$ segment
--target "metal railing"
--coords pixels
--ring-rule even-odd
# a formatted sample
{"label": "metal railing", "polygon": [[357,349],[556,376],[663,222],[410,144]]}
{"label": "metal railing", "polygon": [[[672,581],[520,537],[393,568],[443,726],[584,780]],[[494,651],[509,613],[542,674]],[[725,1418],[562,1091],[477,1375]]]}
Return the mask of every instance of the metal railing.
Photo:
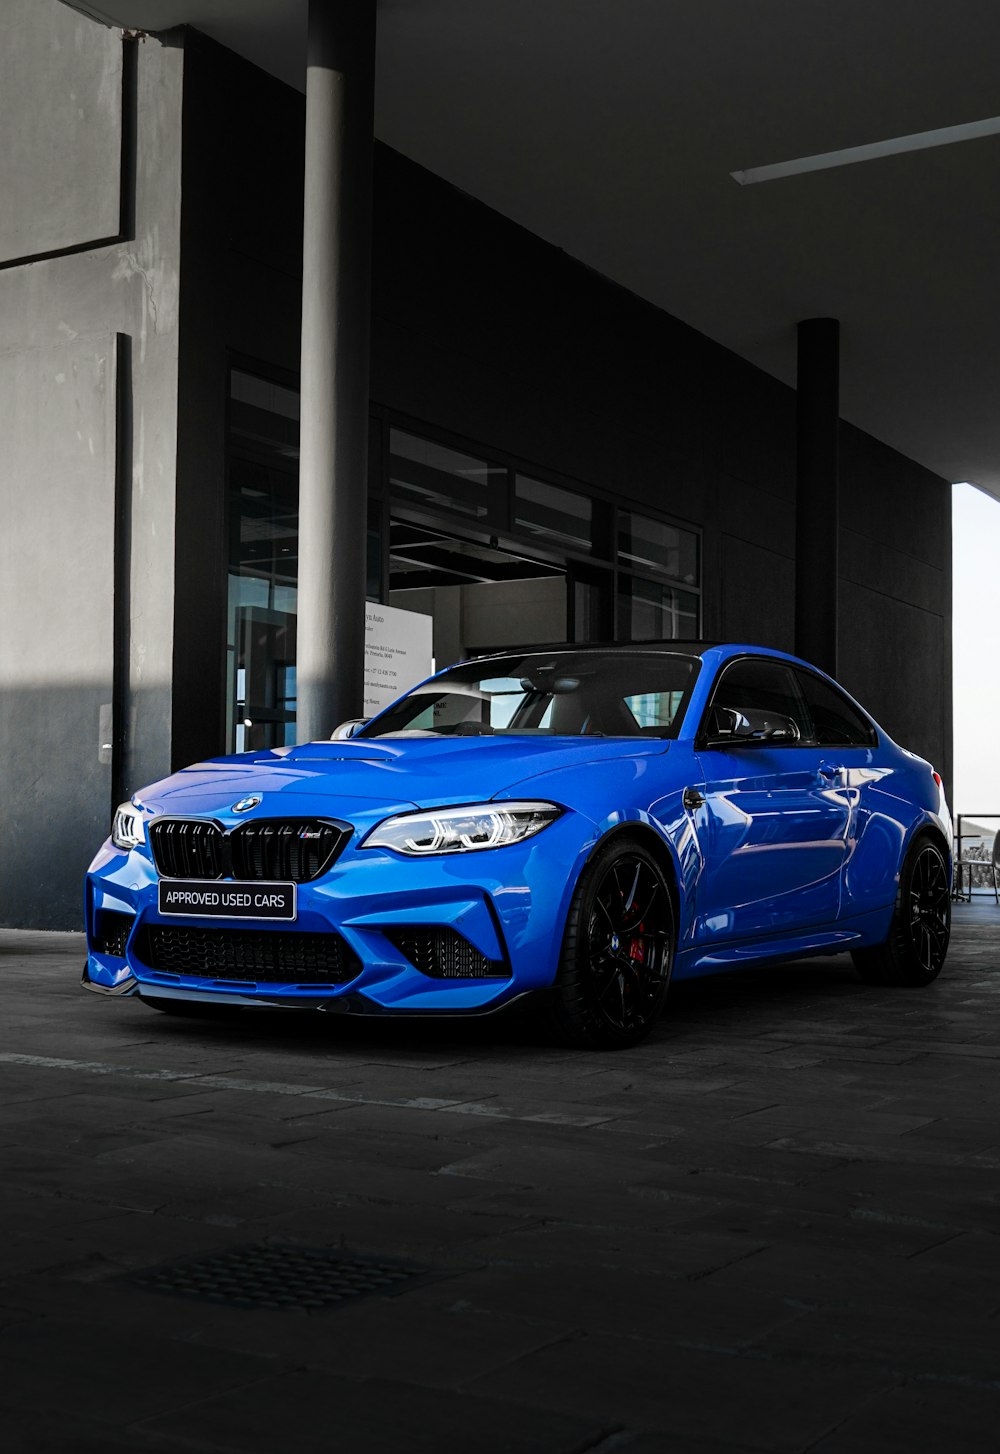
{"label": "metal railing", "polygon": [[[957,815],[955,822],[956,831],[955,846],[955,869],[952,895],[953,899],[971,902],[977,888],[981,888],[992,894],[996,895],[992,847],[981,860],[970,856],[973,842],[982,841],[983,835],[979,833],[970,834],[963,831],[963,822],[979,825],[988,820],[996,820],[1000,825],[1000,813],[976,813],[968,812]],[[983,871],[981,875],[977,874],[980,863]]]}

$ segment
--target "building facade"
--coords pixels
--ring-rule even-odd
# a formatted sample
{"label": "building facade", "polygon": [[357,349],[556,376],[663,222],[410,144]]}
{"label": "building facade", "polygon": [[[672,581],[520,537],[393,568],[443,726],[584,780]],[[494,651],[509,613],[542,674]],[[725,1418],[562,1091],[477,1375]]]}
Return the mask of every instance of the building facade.
{"label": "building facade", "polygon": [[[190,29],[141,38],[107,28],[51,0],[4,0],[0,124],[12,141],[0,163],[0,432],[4,502],[0,627],[3,795],[0,914],[5,925],[78,927],[81,876],[118,800],[173,768],[208,755],[295,740],[300,365],[304,102],[300,93]],[[367,559],[369,599],[431,614],[438,665],[481,650],[556,640],[728,639],[795,647],[796,392],[378,143],[374,160]],[[840,678],[895,738],[948,771],[950,764],[950,486],[939,477],[843,421],[840,428],[838,651]]]}

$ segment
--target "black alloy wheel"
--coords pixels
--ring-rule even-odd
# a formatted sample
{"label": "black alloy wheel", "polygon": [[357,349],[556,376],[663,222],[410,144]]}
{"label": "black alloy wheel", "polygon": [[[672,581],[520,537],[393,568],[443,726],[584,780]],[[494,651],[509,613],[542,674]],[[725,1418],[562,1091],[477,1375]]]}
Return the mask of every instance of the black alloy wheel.
{"label": "black alloy wheel", "polygon": [[571,904],[551,1009],[552,1025],[562,1042],[592,1048],[622,1048],[636,1044],[650,1032],[662,1009],[670,978],[675,935],[673,906],[665,878],[653,855],[637,841],[622,836],[598,850],[582,877]]}
{"label": "black alloy wheel", "polygon": [[946,871],[940,852],[933,845],[925,844],[917,854],[910,877],[908,895],[910,940],[913,954],[923,974],[928,980],[936,977],[944,964],[950,937],[950,888]]}
{"label": "black alloy wheel", "polygon": [[947,862],[936,840],[921,834],[912,846],[901,871],[899,889],[889,935],[884,944],[854,951],[852,956],[858,972],[867,983],[880,985],[924,986],[936,979],[944,964],[950,939],[951,913],[951,895]]}

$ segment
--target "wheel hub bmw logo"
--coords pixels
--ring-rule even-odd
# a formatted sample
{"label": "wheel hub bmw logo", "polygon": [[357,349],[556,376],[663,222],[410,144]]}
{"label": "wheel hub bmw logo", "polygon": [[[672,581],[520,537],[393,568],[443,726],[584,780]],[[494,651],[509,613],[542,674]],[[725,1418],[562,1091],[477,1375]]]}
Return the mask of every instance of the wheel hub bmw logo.
{"label": "wheel hub bmw logo", "polygon": [[243,798],[233,804],[231,810],[235,813],[244,813],[249,811],[261,804],[262,798],[260,794],[254,794]]}
{"label": "wheel hub bmw logo", "polygon": [[620,946],[620,941],[619,936],[614,932],[611,937],[610,945],[612,952],[617,952]]}

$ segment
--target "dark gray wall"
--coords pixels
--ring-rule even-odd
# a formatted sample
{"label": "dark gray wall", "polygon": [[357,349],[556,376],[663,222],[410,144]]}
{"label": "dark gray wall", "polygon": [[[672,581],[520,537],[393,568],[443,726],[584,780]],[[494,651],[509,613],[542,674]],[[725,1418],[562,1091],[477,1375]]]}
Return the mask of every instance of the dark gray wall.
{"label": "dark gray wall", "polygon": [[[373,402],[703,527],[705,635],[793,648],[795,451],[794,391],[386,148],[376,146],[371,393]],[[225,467],[221,400],[227,359],[236,354],[294,372],[298,365],[303,97],[198,34],[187,34],[185,71],[185,177],[182,318],[175,718],[176,762],[216,750],[221,740],[215,708],[192,713],[184,705],[218,693],[226,524],[215,508]],[[950,768],[950,489],[947,483],[847,424],[842,428],[841,678],[892,734],[936,762],[947,778]]]}
{"label": "dark gray wall", "polygon": [[[17,21],[17,60],[0,73],[0,135],[17,134],[17,177],[34,167],[53,183],[18,195],[23,214],[0,240],[0,431],[5,457],[0,498],[5,520],[0,588],[0,688],[3,692],[0,920],[55,928],[79,924],[80,874],[107,824],[117,777],[128,792],[177,765],[222,750],[225,562],[225,379],[231,358],[298,369],[303,98],[212,43],[190,33],[136,43],[131,63],[119,37],[51,0],[4,0],[4,19]],[[638,504],[652,505],[704,529],[704,633],[792,647],[795,396],[787,388],[382,146],[376,156],[372,401]],[[948,772],[950,761],[950,493],[946,483],[847,425],[842,430],[841,677],[891,733]],[[100,147],[50,125],[37,97],[59,75],[53,114],[67,121],[67,76],[52,70],[53,35],[81,60],[81,102]],[[101,708],[118,701],[115,762],[101,761]]]}
{"label": "dark gray wall", "polygon": [[[115,491],[115,339],[93,336],[0,358],[0,438],[4,441],[2,554],[0,558],[0,652],[3,709],[0,715],[0,761],[4,777],[0,877],[5,915],[24,923],[64,922],[77,907],[84,865],[105,834],[111,795],[110,711],[113,694],[113,554]],[[110,746],[102,749],[102,728]]]}
{"label": "dark gray wall", "polygon": [[931,760],[943,776],[950,792],[952,780],[951,485],[857,430],[842,428],[839,639],[840,675],[896,740]]}
{"label": "dark gray wall", "polygon": [[[707,636],[794,649],[795,396],[792,390],[386,149],[377,152],[375,279],[372,393],[382,403],[634,501],[652,505],[704,528],[704,631]],[[841,429],[840,678],[896,739],[931,760],[950,781],[951,757],[951,485],[846,423]]]}
{"label": "dark gray wall", "polygon": [[184,36],[183,191],[181,222],[181,272],[176,547],[177,579],[174,606],[172,757],[175,767],[221,751],[225,744],[225,702],[222,690],[228,553],[225,477],[226,401],[229,362],[244,357],[297,373],[299,362],[302,238],[304,97],[194,32]]}
{"label": "dark gray wall", "polygon": [[51,0],[3,0],[0,58],[0,134],[4,152],[0,222],[0,641],[0,923],[43,927],[76,927],[81,923],[82,873],[107,830],[115,793],[162,775],[169,766],[171,681],[180,175],[181,51],[150,38],[127,53],[120,36]]}
{"label": "dark gray wall", "polygon": [[0,104],[3,120],[0,165],[0,262],[90,245],[119,233],[121,192],[117,160],[122,150],[122,43],[116,32],[93,25],[50,0],[2,0],[0,7]]}

